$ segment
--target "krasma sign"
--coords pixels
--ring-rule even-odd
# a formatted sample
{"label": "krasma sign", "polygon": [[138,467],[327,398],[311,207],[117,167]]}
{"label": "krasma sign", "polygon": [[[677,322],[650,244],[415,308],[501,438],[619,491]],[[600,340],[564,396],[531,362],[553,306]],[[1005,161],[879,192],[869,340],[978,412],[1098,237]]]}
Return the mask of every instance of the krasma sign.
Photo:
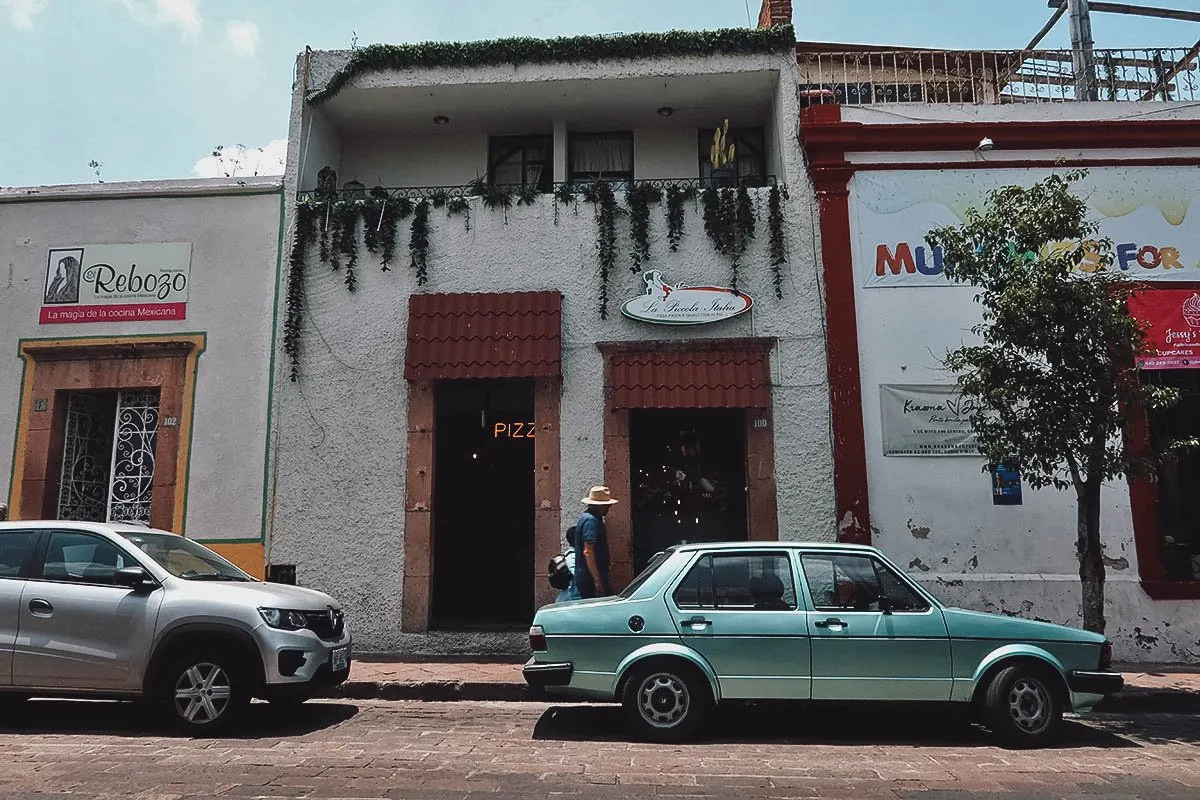
{"label": "krasma sign", "polygon": [[1200,369],[1200,293],[1190,290],[1152,289],[1133,293],[1129,300],[1130,314],[1147,326],[1146,338],[1153,355],[1137,359],[1141,369]]}
{"label": "krasma sign", "polygon": [[622,313],[629,318],[653,324],[678,325],[690,325],[710,323],[732,318],[748,311],[752,306],[752,299],[744,293],[736,292],[729,288],[706,286],[691,287],[684,284],[672,285],[665,283],[659,270],[653,270],[643,273],[642,277],[646,284],[646,293],[626,302],[621,307]]}
{"label": "krasma sign", "polygon": [[970,418],[977,408],[973,402],[962,397],[955,386],[943,385],[880,385],[881,399],[883,450],[885,456],[976,456],[980,455],[974,430]]}
{"label": "krasma sign", "polygon": [[[1027,187],[1049,176],[1050,171],[1033,169],[984,169],[869,172],[858,172],[853,183],[854,262],[864,288],[956,285],[945,276],[944,253],[924,240],[931,228],[963,225],[968,208],[981,208],[991,190],[1014,185]],[[1191,207],[1200,197],[1200,171],[1187,171],[1172,167],[1106,167],[1093,169],[1073,189],[1087,204],[1089,217],[1099,222],[1099,235],[1113,241],[1114,271],[1142,281],[1200,281],[1200,225],[1185,225]],[[1085,256],[1080,271],[1094,271],[1099,267],[1095,251],[1085,243]]]}
{"label": "krasma sign", "polygon": [[40,324],[138,321],[185,320],[190,276],[191,243],[156,243],[151,244],[87,245],[53,248],[48,253],[43,303],[40,314]]}

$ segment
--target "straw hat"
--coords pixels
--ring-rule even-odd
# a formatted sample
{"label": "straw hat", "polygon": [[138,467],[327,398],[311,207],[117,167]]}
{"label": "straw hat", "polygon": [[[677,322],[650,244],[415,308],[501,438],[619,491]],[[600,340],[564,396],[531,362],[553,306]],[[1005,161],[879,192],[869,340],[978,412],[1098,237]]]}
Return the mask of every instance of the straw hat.
{"label": "straw hat", "polygon": [[619,501],[612,499],[609,487],[605,486],[593,486],[589,492],[589,496],[581,500],[582,504],[593,506],[614,505]]}

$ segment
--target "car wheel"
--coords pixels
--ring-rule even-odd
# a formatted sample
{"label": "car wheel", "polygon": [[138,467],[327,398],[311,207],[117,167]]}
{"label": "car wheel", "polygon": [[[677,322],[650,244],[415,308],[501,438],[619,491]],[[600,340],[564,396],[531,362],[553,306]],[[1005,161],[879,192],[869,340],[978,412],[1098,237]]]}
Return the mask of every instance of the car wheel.
{"label": "car wheel", "polygon": [[1008,744],[1021,747],[1035,747],[1047,744],[1060,732],[1064,708],[1062,693],[1056,677],[1048,669],[1022,663],[1002,669],[989,684],[985,698],[985,722],[993,733]]}
{"label": "car wheel", "polygon": [[164,674],[161,686],[161,700],[175,727],[185,733],[197,736],[212,735],[224,729],[249,703],[250,695],[238,661],[226,654],[206,651],[196,651],[174,659]]}
{"label": "car wheel", "polygon": [[713,704],[712,694],[707,681],[694,668],[678,663],[659,662],[642,667],[635,667],[624,687],[622,702],[627,723],[637,737],[656,742],[678,742],[692,738],[701,728]]}

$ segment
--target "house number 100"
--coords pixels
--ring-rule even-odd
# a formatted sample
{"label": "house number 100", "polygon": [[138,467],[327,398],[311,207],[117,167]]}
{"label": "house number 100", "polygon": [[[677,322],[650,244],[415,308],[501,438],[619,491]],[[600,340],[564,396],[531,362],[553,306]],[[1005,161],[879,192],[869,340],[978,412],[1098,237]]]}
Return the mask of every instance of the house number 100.
{"label": "house number 100", "polygon": [[535,424],[532,422],[496,422],[493,431],[494,438],[525,438],[534,439]]}

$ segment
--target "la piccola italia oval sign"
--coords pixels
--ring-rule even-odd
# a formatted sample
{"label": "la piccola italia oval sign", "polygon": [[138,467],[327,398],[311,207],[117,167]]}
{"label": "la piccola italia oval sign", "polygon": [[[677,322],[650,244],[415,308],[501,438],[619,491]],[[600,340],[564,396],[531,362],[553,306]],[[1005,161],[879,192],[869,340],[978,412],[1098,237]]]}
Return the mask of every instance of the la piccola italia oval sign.
{"label": "la piccola italia oval sign", "polygon": [[667,325],[692,325],[712,323],[736,317],[750,310],[753,304],[751,296],[727,287],[674,285],[665,283],[660,270],[652,270],[641,274],[646,286],[646,292],[622,304],[621,311],[624,316],[644,323]]}

